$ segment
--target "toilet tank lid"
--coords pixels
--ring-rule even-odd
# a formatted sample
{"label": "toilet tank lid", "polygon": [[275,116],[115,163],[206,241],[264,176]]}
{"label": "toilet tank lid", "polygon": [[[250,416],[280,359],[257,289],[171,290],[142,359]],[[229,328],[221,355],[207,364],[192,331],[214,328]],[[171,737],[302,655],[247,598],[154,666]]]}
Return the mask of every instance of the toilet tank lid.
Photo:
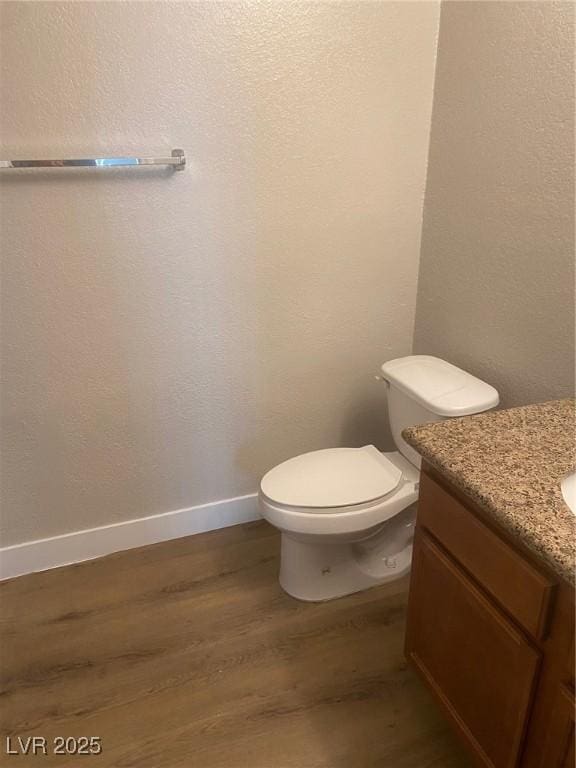
{"label": "toilet tank lid", "polygon": [[384,379],[436,415],[447,417],[463,416],[481,412],[494,407],[499,404],[499,395],[496,389],[482,380],[443,360],[432,356],[414,355],[388,361],[382,365],[381,370]]}

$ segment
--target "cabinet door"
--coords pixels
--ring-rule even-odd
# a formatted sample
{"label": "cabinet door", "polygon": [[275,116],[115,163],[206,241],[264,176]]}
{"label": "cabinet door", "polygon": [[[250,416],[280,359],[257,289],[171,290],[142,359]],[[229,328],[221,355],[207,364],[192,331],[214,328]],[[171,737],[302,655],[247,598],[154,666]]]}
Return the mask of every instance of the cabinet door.
{"label": "cabinet door", "polygon": [[545,756],[542,762],[543,768],[574,768],[575,764],[575,700],[574,695],[566,686],[562,685],[559,690],[556,706],[553,711],[551,726],[547,740]]}
{"label": "cabinet door", "polygon": [[415,665],[472,751],[479,765],[489,768],[512,768],[517,765],[530,706],[532,692],[540,655],[470,580],[453,560],[424,531],[418,530],[416,539],[409,602],[406,648],[407,656]]}

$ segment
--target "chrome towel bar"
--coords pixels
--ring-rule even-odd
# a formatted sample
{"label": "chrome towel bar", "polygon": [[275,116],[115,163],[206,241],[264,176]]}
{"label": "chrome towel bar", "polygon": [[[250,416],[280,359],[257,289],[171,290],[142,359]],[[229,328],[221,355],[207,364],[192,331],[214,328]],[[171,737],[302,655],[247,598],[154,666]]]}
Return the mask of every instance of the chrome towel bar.
{"label": "chrome towel bar", "polygon": [[184,151],[180,149],[173,149],[170,157],[143,158],[137,157],[119,157],[97,158],[69,159],[37,160],[0,160],[0,169],[62,168],[79,167],[112,168],[131,166],[168,166],[178,171],[184,170],[186,163]]}

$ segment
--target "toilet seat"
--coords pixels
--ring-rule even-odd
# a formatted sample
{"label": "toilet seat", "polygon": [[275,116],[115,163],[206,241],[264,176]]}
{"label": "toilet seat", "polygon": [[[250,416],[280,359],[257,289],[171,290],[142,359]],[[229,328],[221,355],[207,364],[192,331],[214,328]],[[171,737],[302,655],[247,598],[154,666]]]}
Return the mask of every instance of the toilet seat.
{"label": "toilet seat", "polygon": [[333,535],[348,534],[368,529],[390,519],[417,500],[419,471],[397,451],[380,455],[384,461],[397,471],[391,474],[398,476],[398,480],[393,488],[383,495],[371,500],[345,506],[317,507],[284,504],[268,497],[264,490],[270,486],[262,481],[259,497],[260,507],[264,518],[283,531],[301,534],[318,534]]}
{"label": "toilet seat", "polygon": [[261,491],[268,500],[284,507],[314,509],[318,512],[376,502],[396,489],[402,477],[402,471],[372,444],[359,448],[337,448],[314,451],[297,456],[275,467],[264,476],[261,482]]}

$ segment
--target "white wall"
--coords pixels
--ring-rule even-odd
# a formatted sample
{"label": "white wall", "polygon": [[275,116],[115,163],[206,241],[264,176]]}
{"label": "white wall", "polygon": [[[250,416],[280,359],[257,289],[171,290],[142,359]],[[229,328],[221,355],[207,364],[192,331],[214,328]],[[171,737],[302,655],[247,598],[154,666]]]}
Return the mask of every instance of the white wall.
{"label": "white wall", "polygon": [[253,492],[264,470],[295,453],[340,444],[386,443],[384,394],[371,377],[381,361],[411,351],[424,188],[439,9],[436,2],[218,3],[208,0],[196,3],[3,3],[0,48],[1,157],[65,157],[98,154],[164,154],[173,147],[184,147],[190,163],[185,173],[60,171],[2,174],[1,191],[3,277],[2,544],[7,545]]}
{"label": "white wall", "polygon": [[504,407],[574,395],[575,353],[574,164],[574,10],[574,2],[463,2],[444,2],[442,6],[415,335],[415,351],[441,356],[483,377],[499,389]]}

